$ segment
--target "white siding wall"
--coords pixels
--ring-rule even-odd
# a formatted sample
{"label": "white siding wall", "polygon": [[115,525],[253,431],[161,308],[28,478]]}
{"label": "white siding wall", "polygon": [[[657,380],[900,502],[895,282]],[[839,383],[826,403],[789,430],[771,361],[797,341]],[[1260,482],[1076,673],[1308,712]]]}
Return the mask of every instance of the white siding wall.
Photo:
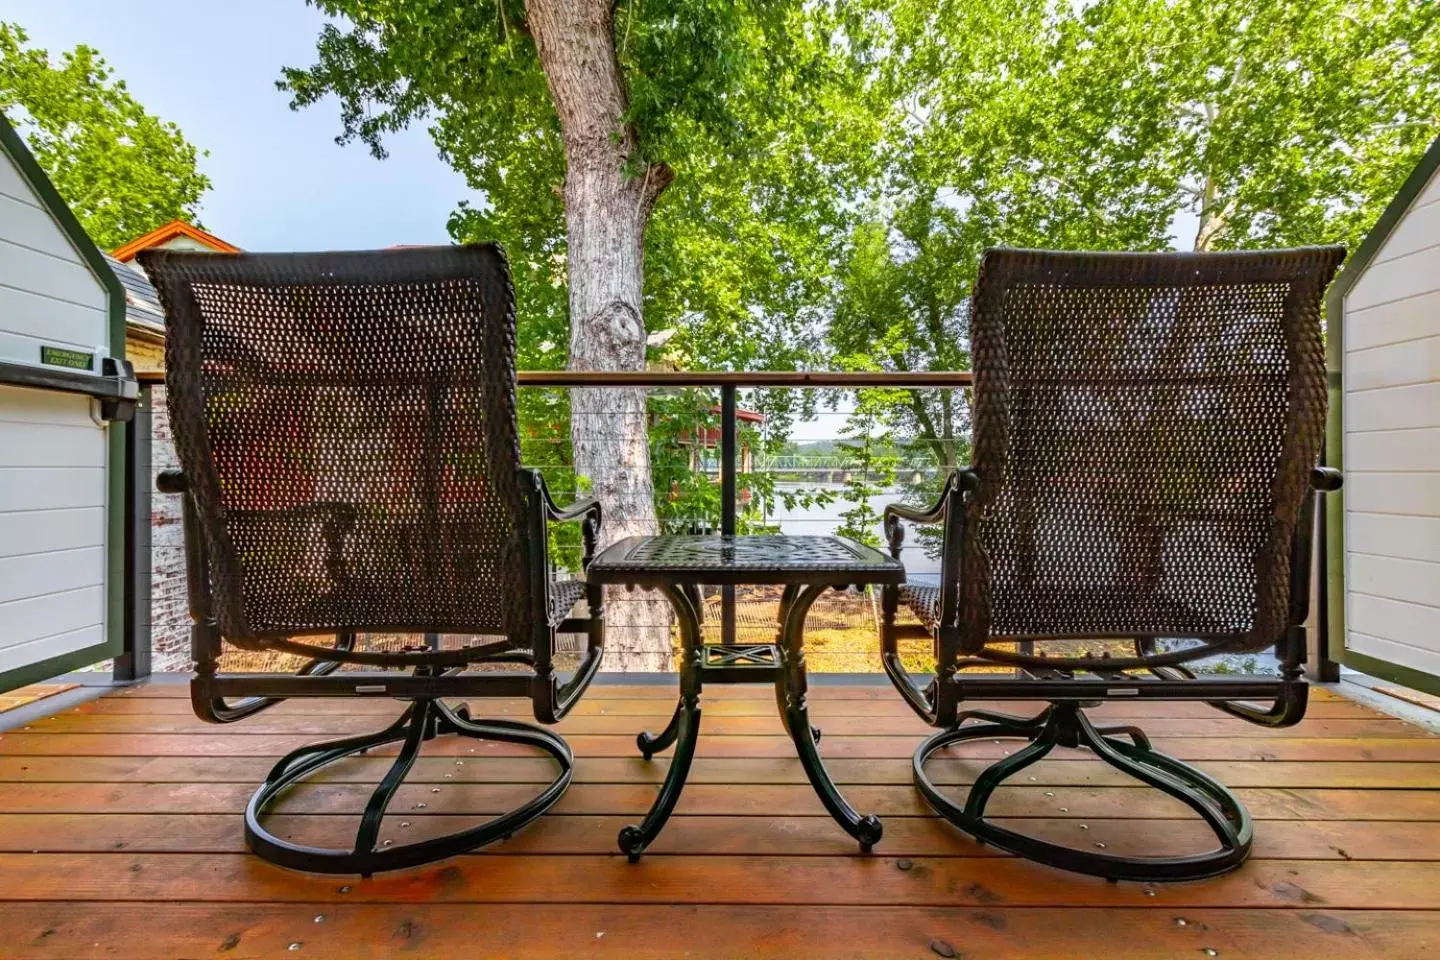
{"label": "white siding wall", "polygon": [[105,629],[106,433],[91,420],[89,397],[14,387],[0,387],[0,672],[103,642]]}
{"label": "white siding wall", "polygon": [[1437,174],[1419,196],[1346,298],[1344,340],[1344,438],[1347,649],[1440,676],[1440,178]]}
{"label": "white siding wall", "polygon": [[107,293],[37,198],[8,157],[0,152],[0,359],[38,364],[41,342],[70,347],[108,355]]}
{"label": "white siding wall", "polygon": [[[106,431],[91,421],[89,397],[0,385],[0,672],[104,642],[106,623]],[[107,293],[6,155],[0,152],[0,359],[37,364],[42,342],[108,355]]]}

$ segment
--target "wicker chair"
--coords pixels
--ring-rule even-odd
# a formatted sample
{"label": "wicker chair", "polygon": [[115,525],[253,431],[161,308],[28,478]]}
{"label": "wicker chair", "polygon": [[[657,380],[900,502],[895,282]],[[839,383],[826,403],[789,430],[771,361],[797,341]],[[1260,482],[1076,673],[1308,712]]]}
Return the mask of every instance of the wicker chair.
{"label": "wicker chair", "polygon": [[[597,671],[603,644],[602,592],[580,582],[555,580],[547,553],[548,522],[581,521],[587,564],[599,531],[600,506],[592,499],[559,509],[538,473],[521,468],[517,426],[514,299],[506,259],[496,245],[348,253],[232,255],[150,252],[140,255],[167,313],[167,398],[182,471],[161,474],[159,489],[182,495],[195,673],[191,689],[195,713],[216,724],[240,720],[291,697],[390,697],[407,703],[396,722],[376,733],[303,747],[282,758],[248,804],[245,835],[254,853],[285,866],[318,872],[369,874],[439,859],[507,836],[545,812],[565,792],[572,775],[572,754],[563,739],[539,727],[508,720],[477,720],[441,698],[514,697],[531,699],[536,720],[552,724],[570,709]],[[385,811],[426,741],[442,734],[527,745],[547,753],[559,767],[555,780],[520,808],[462,832],[405,843],[378,840]],[[284,790],[330,763],[392,742],[402,747],[365,807],[353,849],[318,849],[280,839],[261,825],[268,806]],[[225,672],[221,653],[231,650],[287,655],[301,666],[296,674]],[[563,681],[556,667],[557,634],[583,634],[585,645],[571,676]],[[581,599],[589,615],[569,616]]]}
{"label": "wicker chair", "polygon": [[[1115,879],[1176,880],[1218,875],[1243,863],[1252,843],[1252,821],[1238,798],[1208,775],[1152,749],[1141,729],[1093,725],[1084,709],[1106,701],[1199,700],[1247,721],[1278,727],[1299,723],[1306,707],[1304,624],[1308,616],[1314,494],[1340,487],[1339,473],[1318,467],[1327,397],[1319,314],[1323,292],[1344,254],[1337,247],[1270,252],[1202,254],[987,251],[982,261],[970,315],[974,382],[972,465],[953,474],[930,511],[891,505],[883,517],[893,556],[900,556],[905,522],[942,525],[942,572],[938,586],[888,587],[883,602],[882,653],[885,670],[910,707],[939,731],[914,756],[914,782],[940,816],[988,843],[1055,866]],[[1036,839],[985,818],[993,789],[1058,746],[1087,748],[1107,763],[1186,803],[1213,829],[1220,847],[1188,857],[1115,856]],[[980,774],[962,806],[941,793],[925,773],[926,761],[941,749],[967,740],[1009,737],[1029,742]],[[1281,661],[1278,677],[1197,676],[1186,666],[1199,659],[1271,648]],[[928,637],[935,644],[936,678],[922,686],[902,666],[899,641],[908,636]],[[1034,718],[962,707],[972,700],[1042,700],[1050,704]],[[908,606],[923,626],[897,624],[900,606]]]}

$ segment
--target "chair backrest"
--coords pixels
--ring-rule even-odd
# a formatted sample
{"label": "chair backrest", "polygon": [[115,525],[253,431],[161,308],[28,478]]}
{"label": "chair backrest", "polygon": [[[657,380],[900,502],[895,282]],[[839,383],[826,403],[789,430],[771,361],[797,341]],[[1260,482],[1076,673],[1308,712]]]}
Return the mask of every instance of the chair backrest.
{"label": "chair backrest", "polygon": [[476,245],[312,254],[218,254],[153,251],[140,255],[167,311],[167,399],[179,458],[196,507],[209,567],[213,611],[223,635],[236,642],[349,631],[429,632],[508,635],[526,644],[530,603],[516,410],[514,297],[504,253],[497,245]]}
{"label": "chair backrest", "polygon": [[959,621],[962,648],[973,651],[1000,638],[1199,638],[1234,649],[1256,649],[1277,641],[1287,621],[1291,540],[1322,442],[1327,392],[1319,311],[1324,290],[1344,255],[1340,247],[1221,254],[1079,253],[997,249],[984,255],[973,302],[971,342],[975,381],[973,466],[980,483],[966,511],[968,533],[960,560]]}

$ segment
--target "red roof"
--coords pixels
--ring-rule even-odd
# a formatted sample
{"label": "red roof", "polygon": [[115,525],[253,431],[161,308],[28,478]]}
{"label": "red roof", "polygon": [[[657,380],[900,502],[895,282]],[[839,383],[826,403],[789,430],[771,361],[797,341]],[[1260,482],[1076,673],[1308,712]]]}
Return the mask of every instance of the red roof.
{"label": "red roof", "polygon": [[131,261],[137,255],[144,250],[160,246],[179,236],[183,236],[221,253],[241,253],[239,248],[197,227],[177,219],[137,238],[115,249],[111,255],[117,260],[123,263]]}
{"label": "red roof", "polygon": [[[736,414],[738,420],[755,423],[763,423],[766,417],[760,413],[748,410],[737,408]],[[719,406],[710,408],[710,412],[718,415],[722,412]]]}

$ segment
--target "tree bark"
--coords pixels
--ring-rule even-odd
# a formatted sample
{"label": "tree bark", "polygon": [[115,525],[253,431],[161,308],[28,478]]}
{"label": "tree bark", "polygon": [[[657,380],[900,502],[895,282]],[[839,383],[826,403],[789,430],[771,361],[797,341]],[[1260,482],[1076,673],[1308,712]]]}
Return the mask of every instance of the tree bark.
{"label": "tree bark", "polygon": [[[571,325],[570,368],[576,370],[639,370],[645,367],[645,333],[642,310],[644,232],[655,202],[673,175],[658,163],[638,172],[632,169],[637,143],[635,131],[625,124],[627,97],[616,54],[610,0],[526,0],[527,19],[560,123],[566,157],[565,204]],[[571,436],[576,472],[588,478],[604,509],[601,546],[629,536],[658,532],[648,451],[645,392],[641,389],[596,388],[571,390]],[[604,670],[662,671],[671,669],[669,618],[664,603],[613,591],[607,599],[607,654]]]}

